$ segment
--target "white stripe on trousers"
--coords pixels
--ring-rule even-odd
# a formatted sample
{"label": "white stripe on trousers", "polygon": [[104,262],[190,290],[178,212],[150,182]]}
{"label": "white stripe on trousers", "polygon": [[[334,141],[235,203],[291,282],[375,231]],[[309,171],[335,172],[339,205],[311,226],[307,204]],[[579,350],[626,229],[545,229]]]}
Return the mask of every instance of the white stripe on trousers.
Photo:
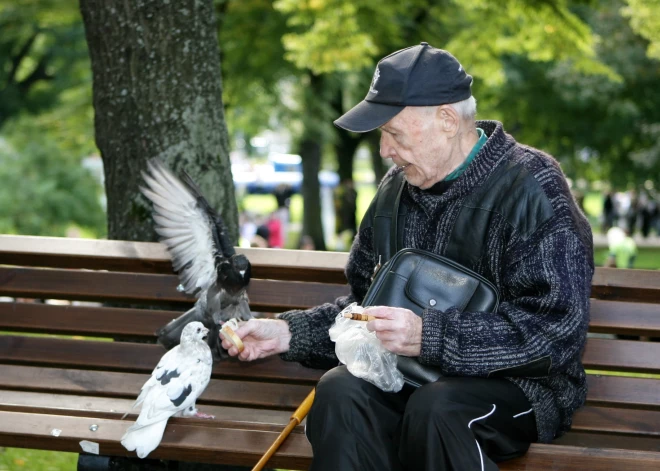
{"label": "white stripe on trousers", "polygon": [[[470,429],[473,422],[486,418],[494,413],[496,409],[496,405],[492,404],[493,408],[489,413],[483,416],[473,419],[469,422],[468,427]],[[482,452],[480,446],[478,442],[475,437],[475,440],[479,454],[481,466],[481,471],[484,471],[484,465]]]}

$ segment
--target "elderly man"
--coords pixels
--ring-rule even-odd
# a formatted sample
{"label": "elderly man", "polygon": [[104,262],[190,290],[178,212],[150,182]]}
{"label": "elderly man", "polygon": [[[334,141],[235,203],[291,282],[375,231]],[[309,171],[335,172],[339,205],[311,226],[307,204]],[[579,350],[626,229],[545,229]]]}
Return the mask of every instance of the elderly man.
{"label": "elderly man", "polygon": [[443,310],[428,308],[419,316],[406,309],[382,306],[367,308],[376,319],[367,324],[388,350],[440,368],[443,377],[416,389],[407,385],[399,393],[387,393],[350,374],[345,367],[339,366],[328,331],[338,313],[351,302],[362,303],[377,263],[376,248],[386,235],[378,230],[376,202],[365,215],[352,247],[346,271],[352,294],[311,310],[282,313],[277,320],[250,320],[237,330],[246,347],[238,358],[248,361],[274,354],[313,367],[335,367],[321,378],[305,431],[314,449],[313,470],[495,470],[496,462],[523,455],[533,441],[549,442],[569,429],[573,413],[586,399],[586,376],[580,359],[587,331],[593,260],[591,228],[575,203],[556,160],[536,149],[520,145],[495,121],[475,121],[476,103],[471,94],[472,79],[453,55],[424,43],[391,54],[378,63],[369,92],[364,100],[334,123],[354,133],[381,129],[381,156],[396,164],[381,183],[375,202],[392,179],[405,177],[400,203],[406,207],[402,246],[421,249],[453,259],[494,283],[502,297],[496,312],[461,312],[456,306]]}

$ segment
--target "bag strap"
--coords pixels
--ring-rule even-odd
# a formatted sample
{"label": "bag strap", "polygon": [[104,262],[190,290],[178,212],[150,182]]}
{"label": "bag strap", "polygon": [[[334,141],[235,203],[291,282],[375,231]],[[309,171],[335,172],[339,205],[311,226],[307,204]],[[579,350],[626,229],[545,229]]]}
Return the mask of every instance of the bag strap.
{"label": "bag strap", "polygon": [[[403,247],[403,231],[397,230],[403,223],[408,208],[400,205],[400,199],[406,182],[402,171],[383,180],[371,205],[361,224],[361,229],[369,224],[373,227],[373,245],[377,263],[384,263],[396,253],[398,247]],[[397,221],[393,224],[392,219],[395,213]]]}
{"label": "bag strap", "polygon": [[[399,242],[399,238],[403,236],[403,230],[400,235],[398,230],[399,224],[398,225],[399,208],[402,195],[406,182],[404,178],[401,178],[401,182],[398,189],[395,199],[392,212],[393,216],[392,220],[390,238],[390,257],[397,253],[401,247]],[[401,171],[400,174],[404,174]]]}

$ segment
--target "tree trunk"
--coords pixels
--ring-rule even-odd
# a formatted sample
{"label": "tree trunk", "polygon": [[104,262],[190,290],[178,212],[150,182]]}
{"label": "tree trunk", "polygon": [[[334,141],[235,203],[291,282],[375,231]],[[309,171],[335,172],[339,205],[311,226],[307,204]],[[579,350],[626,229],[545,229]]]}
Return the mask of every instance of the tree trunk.
{"label": "tree trunk", "polygon": [[175,172],[185,169],[198,184],[211,204],[222,216],[234,241],[238,240],[237,211],[229,155],[229,147],[221,94],[220,57],[213,0],[80,0],[92,67],[96,142],[103,158],[108,209],[108,238],[113,239],[138,240],[155,240],[150,205],[138,190],[142,182],[140,173],[149,158],[158,157]]}
{"label": "tree trunk", "polygon": [[388,169],[383,159],[380,155],[380,133],[371,131],[373,132],[368,133],[366,138],[370,151],[376,186],[381,182]]}
{"label": "tree trunk", "polygon": [[[301,191],[303,200],[303,224],[301,236],[307,235],[311,237],[317,250],[326,250],[321,212],[320,185],[318,175],[321,163],[322,139],[322,134],[312,120],[308,120],[300,143],[300,154],[302,161],[303,178]],[[316,99],[323,91],[322,78],[310,73],[310,93],[306,94],[307,107],[309,113],[317,107]]]}
{"label": "tree trunk", "polygon": [[337,134],[337,139],[335,145],[335,149],[337,157],[338,167],[338,175],[341,182],[347,179],[353,179],[354,161],[355,153],[360,143],[364,137],[364,134],[358,134],[354,135],[341,129]]}
{"label": "tree trunk", "polygon": [[303,175],[303,179],[301,192],[303,199],[303,226],[301,236],[307,235],[312,238],[316,250],[326,250],[321,214],[320,186],[318,176],[320,170],[321,154],[321,143],[319,137],[309,136],[302,140],[300,147],[300,154],[302,159]]}

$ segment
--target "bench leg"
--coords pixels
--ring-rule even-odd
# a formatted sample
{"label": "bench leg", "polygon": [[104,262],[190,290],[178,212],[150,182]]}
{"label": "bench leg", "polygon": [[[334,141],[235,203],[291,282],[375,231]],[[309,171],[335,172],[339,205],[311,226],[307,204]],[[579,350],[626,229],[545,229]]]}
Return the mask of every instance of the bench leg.
{"label": "bench leg", "polygon": [[[153,460],[128,457],[113,457],[81,454],[79,456],[77,471],[249,471],[252,467],[248,467],[225,465],[218,465],[183,462]],[[269,469],[264,471],[273,471]]]}
{"label": "bench leg", "polygon": [[164,461],[134,458],[128,457],[113,457],[92,455],[80,454],[78,461],[77,471],[171,471],[175,471],[178,469],[176,462],[170,463]]}

